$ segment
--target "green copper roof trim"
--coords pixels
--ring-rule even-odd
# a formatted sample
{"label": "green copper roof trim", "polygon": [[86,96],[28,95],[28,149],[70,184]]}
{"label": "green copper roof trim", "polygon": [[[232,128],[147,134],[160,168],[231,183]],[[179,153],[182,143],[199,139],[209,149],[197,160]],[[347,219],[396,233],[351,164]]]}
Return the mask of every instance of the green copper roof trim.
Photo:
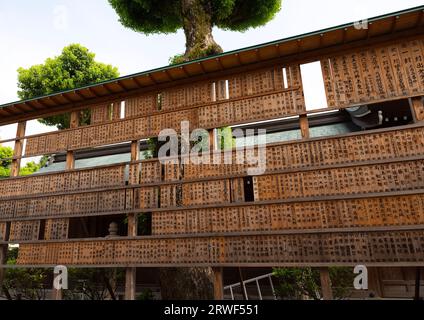
{"label": "green copper roof trim", "polygon": [[[57,92],[46,95],[24,100],[21,100],[1,105],[0,104],[0,109],[22,103],[34,101],[41,99],[59,95],[60,94],[71,93],[76,91],[90,88],[96,86],[106,84],[110,84],[118,81],[151,74],[152,73],[168,70],[174,68],[210,60],[234,54],[265,47],[271,45],[275,45],[283,43],[329,32],[353,26],[356,21],[328,28],[299,35],[272,41],[227,52],[186,62],[157,68],[142,72],[119,77],[88,85],[72,89]],[[387,18],[419,11],[424,11],[424,5],[411,8],[366,19],[369,23]]]}

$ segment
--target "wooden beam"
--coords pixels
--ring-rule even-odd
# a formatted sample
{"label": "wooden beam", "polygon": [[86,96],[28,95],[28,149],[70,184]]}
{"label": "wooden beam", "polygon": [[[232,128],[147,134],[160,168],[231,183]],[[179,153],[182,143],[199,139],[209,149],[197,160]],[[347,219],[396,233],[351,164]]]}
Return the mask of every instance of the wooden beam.
{"label": "wooden beam", "polygon": [[37,111],[38,110],[30,101],[26,101],[28,102],[25,102],[25,106],[26,105],[32,109],[33,111]]}
{"label": "wooden beam", "polygon": [[137,78],[138,77],[135,77],[131,79],[137,84],[137,85],[140,89],[144,87],[141,83]]}
{"label": "wooden beam", "polygon": [[199,65],[201,70],[203,74],[206,74],[206,70],[204,68],[203,64],[200,62],[198,62],[198,66]]}
{"label": "wooden beam", "polygon": [[92,88],[88,88],[89,92],[91,93],[96,97],[101,97],[99,94],[95,92]]}
{"label": "wooden beam", "polygon": [[421,281],[421,269],[420,267],[416,267],[415,285],[415,289],[414,300],[418,301],[422,299],[420,297]]}
{"label": "wooden beam", "polygon": [[190,77],[190,76],[184,66],[181,66],[180,68],[183,72],[184,74],[187,78]]}
{"label": "wooden beam", "polygon": [[158,83],[155,78],[151,75],[153,74],[148,73],[150,74],[147,74],[147,76],[154,84],[158,84]]}
{"label": "wooden beam", "polygon": [[319,269],[320,273],[320,277],[322,293],[324,301],[325,300],[333,300],[333,295],[331,285],[331,281],[328,267],[324,267]]}
{"label": "wooden beam", "polygon": [[415,122],[423,121],[424,119],[424,102],[423,97],[415,97],[410,99],[410,105],[412,110],[413,116]]}
{"label": "wooden beam", "polygon": [[76,90],[74,92],[75,96],[76,94],[81,100],[85,100],[88,99],[81,94],[81,93]]}
{"label": "wooden beam", "polygon": [[23,145],[24,141],[19,138],[21,138],[25,136],[26,124],[26,122],[20,122],[18,124],[16,137],[17,139],[15,142],[14,153],[14,157],[18,158],[17,159],[12,160],[12,162],[10,170],[10,175],[11,177],[15,177],[19,176],[20,167],[21,161],[20,157],[22,157],[23,149]]}
{"label": "wooden beam", "polygon": [[213,268],[213,272],[214,280],[213,282],[214,286],[214,300],[224,300],[223,280],[223,269],[222,267],[220,268]]}
{"label": "wooden beam", "polygon": [[[75,162],[74,151],[67,151],[66,156],[66,170],[71,170],[75,168]],[[79,125],[79,112],[77,111],[73,111],[72,113],[71,111],[70,128],[77,128]]]}
{"label": "wooden beam", "polygon": [[220,58],[215,58],[216,61],[220,68],[220,70],[224,70],[224,68],[221,62]]}
{"label": "wooden beam", "polygon": [[108,88],[105,84],[102,84],[101,87],[105,89],[108,93],[109,94],[113,94],[114,92]]}
{"label": "wooden beam", "polygon": [[301,133],[302,137],[302,139],[308,139],[310,138],[309,123],[307,115],[300,115],[299,117]]}
{"label": "wooden beam", "polygon": [[174,81],[175,80],[167,69],[165,69],[164,72],[166,74],[170,80],[170,81]]}
{"label": "wooden beam", "polygon": [[[125,289],[125,300],[135,300],[136,290],[136,267],[130,267],[126,268]],[[128,215],[128,236],[133,237],[137,236],[138,222],[138,215],[134,213]],[[140,152],[140,140],[136,140],[131,142],[131,161],[138,161]]]}
{"label": "wooden beam", "polygon": [[209,131],[208,129],[209,135],[209,149],[210,151],[214,151],[217,150],[216,146],[216,142],[215,129],[210,129]]}
{"label": "wooden beam", "polygon": [[384,296],[384,290],[381,277],[381,268],[371,267],[366,269],[368,269],[368,280],[369,286],[368,284],[368,289],[374,292],[377,297],[383,298]]}
{"label": "wooden beam", "polygon": [[3,290],[3,285],[5,273],[5,269],[2,267],[1,266],[6,264],[7,260],[7,254],[8,246],[7,244],[5,245],[0,245],[0,294]]}
{"label": "wooden beam", "polygon": [[122,82],[118,80],[118,81],[115,82],[116,85],[123,91],[127,91],[130,90],[126,87],[125,86]]}

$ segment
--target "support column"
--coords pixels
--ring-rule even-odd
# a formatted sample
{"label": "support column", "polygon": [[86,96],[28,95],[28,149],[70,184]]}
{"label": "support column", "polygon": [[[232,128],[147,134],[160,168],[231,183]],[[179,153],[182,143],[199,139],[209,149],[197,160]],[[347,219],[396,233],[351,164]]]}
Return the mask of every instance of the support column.
{"label": "support column", "polygon": [[420,267],[416,267],[415,287],[414,300],[418,301],[421,300],[420,294],[421,282],[421,269]]}
{"label": "support column", "polygon": [[[66,161],[65,170],[71,170],[75,169],[75,162],[74,151],[67,151],[66,156]],[[70,115],[70,127],[71,129],[76,128],[79,126],[79,112],[77,111],[72,111]],[[58,290],[54,288],[52,288],[52,294],[51,299],[54,300],[62,300],[63,298],[63,290],[61,289]]]}
{"label": "support column", "polygon": [[324,300],[331,300],[333,299],[333,295],[331,285],[331,281],[328,267],[322,267],[324,268],[320,268],[320,275],[321,285],[323,297]]}
{"label": "support column", "polygon": [[[12,160],[10,171],[10,177],[15,177],[19,176],[20,167],[21,163],[21,159],[23,152],[23,148],[24,140],[21,138],[25,137],[26,125],[26,121],[22,122],[19,122],[17,128],[16,139],[15,143],[13,156],[17,158]],[[8,245],[0,245],[0,266],[6,264],[7,260]],[[3,290],[3,285],[5,273],[4,269],[0,267],[0,292],[4,291]]]}
{"label": "support column", "polygon": [[223,278],[223,268],[211,268],[213,269],[214,281],[214,299],[217,300],[224,300]]}
{"label": "support column", "polygon": [[20,159],[16,159],[12,160],[11,168],[10,171],[10,175],[11,177],[15,177],[19,176],[21,161],[20,157],[22,156],[23,151],[23,147],[24,141],[18,138],[21,138],[25,136],[26,126],[26,122],[20,122],[18,124],[16,137],[17,139],[15,143],[14,150],[14,157],[18,157]]}
{"label": "support column", "polygon": [[[75,162],[74,151],[67,151],[66,158],[66,170],[71,170],[75,168]],[[71,111],[70,128],[77,128],[79,125],[79,115],[78,111],[73,111],[72,113]]]}
{"label": "support column", "polygon": [[423,121],[424,119],[424,104],[423,97],[413,97],[415,98],[411,98],[411,107],[413,115],[414,121],[416,122]]}
{"label": "support column", "polygon": [[381,271],[385,270],[379,267],[369,267],[368,270],[368,280],[369,284],[368,286],[369,290],[373,291],[377,297],[383,298],[384,296],[384,290],[381,278]]}
{"label": "support column", "polygon": [[[125,300],[135,300],[136,292],[136,269],[137,268],[133,267],[126,268],[125,291]],[[138,219],[137,214],[128,214],[128,236],[131,237],[137,236],[138,223]],[[138,161],[140,152],[140,145],[138,140],[132,141],[131,146],[131,161]]]}
{"label": "support column", "polygon": [[300,127],[301,131],[302,139],[308,139],[310,136],[309,126],[309,122],[307,116],[308,115],[300,115],[299,119],[300,123]]}
{"label": "support column", "polygon": [[212,152],[216,150],[216,142],[215,129],[210,129],[209,132],[209,150]]}

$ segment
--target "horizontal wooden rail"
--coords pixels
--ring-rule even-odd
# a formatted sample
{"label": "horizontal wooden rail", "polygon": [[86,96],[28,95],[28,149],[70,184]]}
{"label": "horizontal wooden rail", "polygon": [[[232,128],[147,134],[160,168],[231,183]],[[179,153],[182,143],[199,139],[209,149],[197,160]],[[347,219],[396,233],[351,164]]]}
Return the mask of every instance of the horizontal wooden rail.
{"label": "horizontal wooden rail", "polygon": [[44,210],[39,214],[28,215],[24,212],[20,215],[16,215],[14,210],[12,214],[6,215],[4,209],[0,218],[0,222],[15,221],[33,221],[41,219],[54,219],[73,218],[94,216],[119,215],[135,213],[139,214],[148,213],[161,213],[177,212],[195,210],[204,210],[219,211],[218,209],[230,210],[245,207],[267,206],[287,204],[311,204],[317,202],[332,202],[356,200],[363,200],[391,198],[409,196],[421,196],[424,192],[424,188],[422,189],[374,193],[351,194],[332,196],[324,196],[301,198],[296,198],[247,202],[239,202],[212,204],[182,206],[174,206],[162,208],[146,208],[119,210],[115,208],[114,210],[97,211],[89,208],[83,211],[67,213],[62,210],[58,210],[48,216]]}
{"label": "horizontal wooden rail", "polygon": [[[21,195],[17,195],[0,196],[0,202],[43,198],[46,197],[88,193],[122,190],[180,185],[191,184],[203,182],[210,182],[249,177],[246,172],[238,174],[231,174],[207,177],[148,183],[139,183],[127,185],[124,180],[123,175],[118,177],[115,181],[103,179],[107,181],[102,187],[100,182],[93,186],[88,185],[84,186],[80,184],[58,183],[63,189],[56,191],[50,191],[38,189],[36,187],[42,187],[49,188],[52,183],[48,180],[37,181],[35,185],[30,184],[28,189],[32,192],[26,192],[18,189],[14,192],[21,193]],[[335,169],[366,167],[374,165],[380,165],[419,161],[424,160],[424,154],[419,156],[413,156],[380,160],[364,161],[360,161],[342,164],[305,167],[265,171],[261,176],[272,176],[284,174],[289,174],[313,172]],[[104,174],[102,169],[92,168],[87,170],[73,171],[75,173],[81,172],[86,173],[94,172],[94,174]],[[1,182],[14,181],[13,180],[0,180],[0,189],[3,195],[7,194],[6,190],[1,189],[9,186],[5,183],[2,187]],[[33,178],[53,176],[55,178],[59,175],[67,175],[69,172],[60,172],[60,174],[54,175],[34,175]],[[114,168],[125,170],[125,166],[106,167],[107,169]],[[14,191],[16,186],[11,184]],[[28,179],[28,185],[32,179]],[[73,178],[66,178],[67,181]],[[77,177],[76,181],[80,181]]]}
{"label": "horizontal wooden rail", "polygon": [[88,265],[97,266],[101,265],[130,266],[180,266],[189,264],[193,266],[210,265],[238,265],[243,264],[277,266],[284,266],[292,264],[336,264],[340,263],[353,264],[367,264],[378,263],[393,264],[424,263],[424,230],[405,230],[403,231],[380,231],[312,234],[268,235],[253,235],[213,236],[202,238],[151,239],[116,239],[62,242],[35,244],[20,244],[18,264],[27,265]]}

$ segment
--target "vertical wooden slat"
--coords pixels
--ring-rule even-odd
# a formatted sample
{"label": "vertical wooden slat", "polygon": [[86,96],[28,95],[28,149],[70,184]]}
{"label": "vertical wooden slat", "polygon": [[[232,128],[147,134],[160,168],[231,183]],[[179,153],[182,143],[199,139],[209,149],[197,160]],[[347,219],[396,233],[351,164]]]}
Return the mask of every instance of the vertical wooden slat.
{"label": "vertical wooden slat", "polygon": [[414,118],[416,122],[419,121],[423,121],[424,119],[424,104],[423,97],[415,97],[411,99],[412,103],[411,104],[412,109]]}
{"label": "vertical wooden slat", "polygon": [[333,295],[331,285],[331,281],[330,277],[329,270],[328,268],[320,268],[320,277],[322,292],[324,301],[325,300],[331,300],[333,299]]}
{"label": "vertical wooden slat", "polygon": [[[20,158],[12,160],[10,172],[10,177],[16,177],[19,175],[21,160],[23,149],[23,142],[24,142],[21,138],[25,136],[26,126],[26,122],[19,122],[17,128],[16,138],[14,150],[14,157]],[[6,264],[8,245],[0,245],[0,266]],[[2,289],[4,278],[4,269],[0,267],[0,292]]]}
{"label": "vertical wooden slat", "polygon": [[[18,124],[16,138],[19,140],[16,140],[14,150],[14,157],[18,157],[20,158],[22,156],[23,148],[23,140],[19,139],[25,136],[26,124],[26,122],[20,122]],[[19,174],[20,169],[21,159],[15,159],[12,162],[10,172],[10,176],[13,177],[17,177]]]}
{"label": "vertical wooden slat", "polygon": [[214,299],[217,300],[224,300],[223,280],[223,268],[213,268],[214,282]]}
{"label": "vertical wooden slat", "polygon": [[302,115],[299,117],[301,133],[303,139],[306,139],[310,137],[309,127],[309,123],[308,120],[307,115]]}
{"label": "vertical wooden slat", "polygon": [[[66,164],[65,169],[67,170],[71,170],[75,168],[75,161],[74,152],[72,151],[67,151],[66,156]],[[73,129],[78,127],[79,125],[79,115],[78,111],[73,111],[72,113],[71,111],[70,122],[70,128]],[[57,290],[54,287],[52,290],[52,299],[55,300],[62,300],[63,296],[63,293],[61,289]],[[51,221],[47,221],[46,226],[51,224],[53,222]],[[68,220],[67,222],[69,226],[69,219],[65,219],[63,220]]]}
{"label": "vertical wooden slat", "polygon": [[[135,300],[136,288],[136,268],[132,267],[126,268],[125,289],[125,300]],[[128,235],[129,237],[133,236],[137,236],[137,214],[128,214]],[[139,161],[140,148],[139,141],[135,140],[137,141],[132,141],[131,146],[131,161]]]}

